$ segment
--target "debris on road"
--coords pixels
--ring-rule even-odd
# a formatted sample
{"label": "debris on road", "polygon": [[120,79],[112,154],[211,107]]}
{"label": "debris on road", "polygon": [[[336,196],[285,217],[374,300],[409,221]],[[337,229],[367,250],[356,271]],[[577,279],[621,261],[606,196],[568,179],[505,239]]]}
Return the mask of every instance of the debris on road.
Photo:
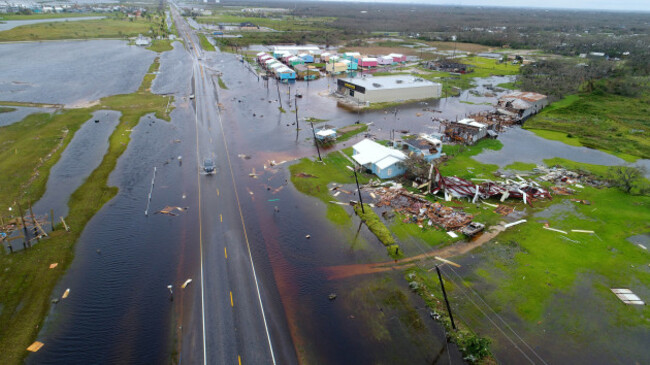
{"label": "debris on road", "polygon": [[62,299],[66,299],[69,295],[70,291],[69,287],[68,289],[66,289],[62,296]]}
{"label": "debris on road", "polygon": [[306,239],[310,239],[311,238],[311,234],[310,236],[309,234],[305,236]]}
{"label": "debris on road", "polygon": [[520,220],[510,223],[504,225],[504,228],[509,228],[516,225],[527,222],[527,220],[525,219],[521,219],[523,220]]}
{"label": "debris on road", "polygon": [[186,285],[189,285],[192,281],[191,277],[190,279],[187,279],[181,286],[182,289],[184,289],[188,286]]}
{"label": "debris on road", "polygon": [[619,289],[611,288],[613,289],[609,289],[622,301],[626,304],[641,305],[645,305],[645,302],[641,300],[642,299],[635,294],[629,289]]}
{"label": "debris on road", "polygon": [[164,208],[154,213],[157,214],[164,214],[172,216],[176,216],[179,214],[174,213],[174,211],[178,211],[182,212],[188,209],[187,207],[184,208],[176,206],[165,206]]}
{"label": "debris on road", "polygon": [[249,155],[242,154],[238,154],[238,157],[245,160],[251,159],[251,156]]}
{"label": "debris on road", "polygon": [[337,298],[337,295],[334,293],[332,293],[328,295],[329,300],[333,300]]}

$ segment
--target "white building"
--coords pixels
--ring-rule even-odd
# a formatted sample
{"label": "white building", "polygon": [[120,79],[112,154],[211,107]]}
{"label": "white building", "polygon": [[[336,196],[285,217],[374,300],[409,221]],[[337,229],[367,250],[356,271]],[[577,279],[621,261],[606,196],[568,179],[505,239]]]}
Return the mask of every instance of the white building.
{"label": "white building", "polygon": [[520,119],[525,119],[531,115],[535,114],[548,105],[548,97],[542,94],[531,92],[523,92],[514,92],[507,95],[503,96],[498,100],[497,109],[500,113],[518,117]]}
{"label": "white building", "polygon": [[342,95],[349,97],[360,103],[367,103],[396,102],[434,98],[439,98],[441,95],[442,85],[438,83],[407,75],[396,75],[394,76],[384,76],[378,77],[366,76],[359,78],[343,78],[337,80],[337,92]]}

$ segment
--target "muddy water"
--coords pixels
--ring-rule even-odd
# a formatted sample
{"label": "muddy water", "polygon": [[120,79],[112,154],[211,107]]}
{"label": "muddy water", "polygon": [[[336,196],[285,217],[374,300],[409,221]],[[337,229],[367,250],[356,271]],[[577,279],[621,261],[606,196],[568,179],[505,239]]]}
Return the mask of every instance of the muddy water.
{"label": "muddy water", "polygon": [[[446,352],[444,337],[439,328],[416,334],[405,330],[404,323],[392,315],[387,318],[383,316],[381,300],[355,291],[360,287],[372,286],[384,280],[385,276],[331,280],[322,268],[327,266],[384,261],[386,257],[385,248],[358,220],[349,209],[353,224],[339,227],[325,219],[326,204],[297,192],[288,181],[290,175],[284,166],[265,170],[269,159],[279,161],[315,153],[310,130],[305,127],[296,133],[295,114],[279,112],[275,84],[267,90],[263,81],[259,82],[230,55],[223,55],[216,65],[226,71],[222,77],[230,90],[219,92],[225,107],[223,118],[235,173],[243,208],[256,266],[273,275],[299,357],[307,363],[329,363],[346,364],[390,362],[423,363],[449,363],[449,356],[456,362],[460,359],[457,351]],[[334,101],[318,95],[328,81],[322,80],[316,83],[291,85],[292,95],[297,85],[304,97],[297,100],[304,115],[330,119],[329,123],[341,126],[353,123],[357,115],[336,108]],[[389,334],[390,342],[373,336],[374,321]],[[284,108],[288,109],[288,85],[279,85]],[[392,279],[399,288],[407,286],[398,272]],[[248,176],[254,167],[261,176],[256,180]],[[422,320],[429,324],[428,312],[421,311]],[[337,300],[328,300],[329,293],[337,293]],[[250,159],[235,158],[237,154],[249,155]],[[370,321],[361,319],[367,311]],[[279,186],[285,186],[278,193],[273,193]],[[267,286],[269,276],[262,276]],[[437,357],[442,350],[444,361]],[[417,339],[426,339],[426,346]],[[410,297],[411,304],[418,298]]]}
{"label": "muddy water", "polygon": [[10,125],[14,123],[18,122],[22,120],[27,116],[32,114],[41,113],[51,113],[55,111],[55,109],[49,108],[23,107],[12,106],[15,110],[10,112],[0,113],[0,127]]}
{"label": "muddy water", "polygon": [[[174,143],[176,139],[190,139],[192,132],[181,126],[193,114],[186,105],[173,111],[171,124],[145,115],[132,133],[132,140],[110,177],[109,184],[120,188],[118,195],[99,211],[87,225],[75,247],[75,260],[53,292],[55,296],[70,288],[70,296],[53,306],[39,337],[46,345],[41,351],[28,357],[28,363],[86,363],[91,359],[97,363],[165,363],[168,359],[172,304],[169,300],[168,283],[178,287],[177,277],[193,277],[192,269],[197,263],[194,250],[186,247],[197,240],[193,223],[196,219],[195,191],[183,191],[182,186],[193,186],[182,181],[195,175],[196,164],[190,158],[180,166],[174,157],[185,154],[191,155],[192,144]],[[144,216],[154,166],[157,166],[156,183],[152,196],[151,211],[156,211],[167,205],[188,206],[187,213],[174,217],[155,214]]]}
{"label": "muddy water", "polygon": [[34,205],[33,210],[36,215],[49,215],[50,210],[54,210],[55,217],[68,215],[68,200],[70,196],[83,182],[92,171],[99,165],[108,149],[108,138],[119,122],[120,112],[102,110],[94,112],[91,119],[83,124],[62,154],[60,160],[51,168],[50,175],[47,182],[46,191],[42,198]]}
{"label": "muddy water", "polygon": [[141,47],[129,46],[125,40],[89,40],[87,41],[65,41],[34,43],[14,43],[0,44],[0,100],[13,101],[68,104],[78,104],[96,100],[105,96],[132,92],[136,91],[156,54]]}
{"label": "muddy water", "polygon": [[80,17],[58,18],[45,19],[23,20],[8,20],[0,22],[0,31],[3,31],[15,28],[16,27],[27,25],[42,23],[58,22],[71,21],[96,20],[106,18],[102,16],[93,16],[91,17]]}

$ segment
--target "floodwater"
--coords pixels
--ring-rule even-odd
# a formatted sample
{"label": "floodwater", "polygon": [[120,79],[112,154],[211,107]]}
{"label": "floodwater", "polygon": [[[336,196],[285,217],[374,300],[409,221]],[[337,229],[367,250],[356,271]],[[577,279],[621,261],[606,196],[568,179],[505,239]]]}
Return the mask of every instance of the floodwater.
{"label": "floodwater", "polygon": [[46,191],[42,198],[34,205],[33,209],[36,215],[42,215],[49,214],[52,209],[56,217],[68,215],[68,200],[71,195],[100,163],[109,146],[108,139],[119,122],[120,112],[102,110],[94,112],[92,118],[83,124],[81,128],[77,131],[67,147],[63,152],[60,159],[51,169],[47,184]]}
{"label": "floodwater", "polygon": [[[498,139],[503,143],[503,148],[497,151],[491,150],[486,150],[473,158],[481,163],[495,164],[502,168],[516,161],[530,163],[543,164],[543,160],[556,157],[563,158],[577,162],[607,166],[626,165],[627,162],[618,157],[605,152],[584,147],[571,146],[561,142],[545,139],[530,131],[518,127],[514,127],[499,135]],[[650,177],[650,160],[644,159],[640,159],[633,164],[647,168],[646,176]]]}
{"label": "floodwater", "polygon": [[52,108],[26,107],[10,106],[16,110],[10,112],[0,113],[0,127],[6,126],[18,122],[22,120],[27,116],[32,114],[41,113],[52,113],[56,109]]}
{"label": "floodwater", "polygon": [[62,41],[52,42],[12,43],[0,44],[0,100],[24,102],[71,104],[81,104],[93,101],[106,96],[133,92],[137,90],[145,73],[157,54],[141,47],[127,45],[127,41],[117,40],[86,40],[84,41]]}
{"label": "floodwater", "polygon": [[6,20],[0,21],[0,31],[4,31],[15,28],[20,26],[41,23],[59,22],[68,21],[73,21],[94,20],[106,18],[103,16],[92,16],[90,17],[80,17],[58,18],[43,19],[23,20]]}
{"label": "floodwater", "polygon": [[163,53],[160,57],[160,66],[158,75],[153,81],[151,89],[154,94],[170,94],[189,95],[191,91],[191,85],[185,80],[190,80],[192,76],[192,68],[187,66],[191,63],[191,58],[184,48],[181,42],[172,43],[174,49]]}

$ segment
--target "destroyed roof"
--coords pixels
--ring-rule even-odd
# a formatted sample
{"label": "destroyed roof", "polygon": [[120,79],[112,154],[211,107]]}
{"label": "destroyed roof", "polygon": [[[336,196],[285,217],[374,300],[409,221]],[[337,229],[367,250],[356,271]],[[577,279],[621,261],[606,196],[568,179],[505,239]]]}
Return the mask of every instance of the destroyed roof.
{"label": "destroyed roof", "polygon": [[409,145],[420,150],[428,150],[432,148],[437,149],[441,142],[439,140],[437,146],[436,143],[428,139],[421,136],[420,137],[407,139],[404,142]]}
{"label": "destroyed roof", "polygon": [[336,134],[336,131],[332,129],[322,129],[317,132],[316,133],[317,136],[326,137],[331,136]]}
{"label": "destroyed roof", "polygon": [[351,157],[360,164],[363,165],[370,163],[377,164],[377,167],[384,168],[379,166],[379,162],[388,157],[393,157],[394,159],[387,160],[381,163],[383,165],[391,161],[391,164],[402,160],[406,158],[406,155],[400,151],[384,146],[368,139],[365,139],[354,145],[353,149],[359,153]]}
{"label": "destroyed roof", "polygon": [[528,92],[521,91],[517,92],[514,92],[504,96],[500,99],[507,99],[512,98],[519,99],[530,102],[534,102],[547,98],[547,96],[542,94],[532,92]]}
{"label": "destroyed roof", "polygon": [[469,118],[465,118],[455,122],[455,123],[460,124],[467,125],[479,128],[480,129],[487,128],[487,125],[477,122],[473,119]]}

